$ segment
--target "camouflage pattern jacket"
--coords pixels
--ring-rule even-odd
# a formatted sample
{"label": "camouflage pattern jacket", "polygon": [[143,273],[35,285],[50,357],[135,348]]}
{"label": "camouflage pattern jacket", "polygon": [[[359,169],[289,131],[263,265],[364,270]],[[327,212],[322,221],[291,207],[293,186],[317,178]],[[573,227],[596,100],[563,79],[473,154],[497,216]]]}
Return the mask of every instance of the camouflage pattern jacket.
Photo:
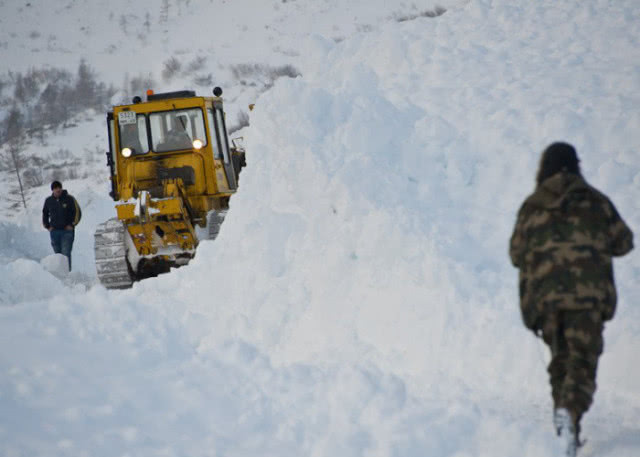
{"label": "camouflage pattern jacket", "polygon": [[534,331],[540,328],[544,315],[557,310],[573,310],[596,309],[601,312],[604,320],[609,320],[614,316],[617,299],[613,275],[612,256],[626,255],[633,247],[633,235],[609,199],[590,185],[578,174],[559,172],[543,181],[525,201],[520,209],[510,244],[510,254],[512,262],[519,270],[520,307],[525,325]]}

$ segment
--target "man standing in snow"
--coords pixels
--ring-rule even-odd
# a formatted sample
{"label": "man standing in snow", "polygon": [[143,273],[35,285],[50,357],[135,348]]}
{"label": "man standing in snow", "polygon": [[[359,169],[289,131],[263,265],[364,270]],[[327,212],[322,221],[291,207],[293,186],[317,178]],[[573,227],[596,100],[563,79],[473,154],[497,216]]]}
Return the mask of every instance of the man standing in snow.
{"label": "man standing in snow", "polygon": [[624,255],[633,249],[633,235],[609,199],[587,183],[581,175],[576,151],[570,144],[554,143],[544,150],[537,175],[537,187],[520,208],[515,228],[510,243],[510,255],[513,263],[519,270],[520,307],[524,324],[537,335],[541,335],[551,351],[552,357],[548,368],[554,405],[554,421],[558,434],[567,439],[568,455],[574,455],[579,444],[580,420],[591,404],[596,387],[596,374],[598,359],[603,349],[603,323],[613,317],[617,300],[612,267],[612,257]]}
{"label": "man standing in snow", "polygon": [[60,253],[68,257],[69,271],[71,271],[71,254],[74,238],[74,229],[80,220],[81,214],[80,209],[74,197],[69,194],[62,188],[62,184],[58,181],[54,181],[51,185],[52,195],[48,197],[45,201],[43,209],[43,225],[50,233],[51,243],[55,253]]}

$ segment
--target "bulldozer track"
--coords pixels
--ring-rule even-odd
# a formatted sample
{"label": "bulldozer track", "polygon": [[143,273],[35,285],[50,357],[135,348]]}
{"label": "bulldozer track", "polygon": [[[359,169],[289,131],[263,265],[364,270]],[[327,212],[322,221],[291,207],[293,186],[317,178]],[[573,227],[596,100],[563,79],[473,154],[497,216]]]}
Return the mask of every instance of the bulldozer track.
{"label": "bulldozer track", "polygon": [[103,285],[109,289],[119,289],[131,287],[133,281],[126,258],[125,228],[122,222],[116,218],[112,218],[97,226],[94,238],[95,260],[98,278]]}
{"label": "bulldozer track", "polygon": [[214,240],[218,236],[221,226],[226,216],[228,209],[222,210],[216,210],[209,213],[208,218],[207,224],[208,230],[208,240]]}

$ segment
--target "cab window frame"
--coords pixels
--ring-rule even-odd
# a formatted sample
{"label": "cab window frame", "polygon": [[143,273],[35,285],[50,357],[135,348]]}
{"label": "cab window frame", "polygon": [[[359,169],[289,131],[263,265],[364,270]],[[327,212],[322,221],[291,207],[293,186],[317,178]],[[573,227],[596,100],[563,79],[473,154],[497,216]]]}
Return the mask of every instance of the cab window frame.
{"label": "cab window frame", "polygon": [[211,106],[207,106],[207,125],[209,129],[211,134],[215,137],[215,141],[211,142],[213,151],[213,156],[215,160],[223,160],[222,149],[219,140],[221,136],[216,122],[215,111],[215,107]]}
{"label": "cab window frame", "polygon": [[223,162],[227,165],[231,163],[231,152],[229,144],[227,139],[225,118],[225,114],[221,106],[217,106],[214,108],[215,114],[215,122],[218,129],[222,152],[222,156]]}
{"label": "cab window frame", "polygon": [[[150,145],[151,145],[149,133],[149,121],[147,118],[147,113],[142,113],[136,112],[136,127],[138,134],[138,141],[140,141],[140,132],[141,132],[139,124],[141,118],[145,119],[144,120],[145,126],[145,137],[147,145],[146,150],[147,151],[141,152],[134,149],[134,156],[141,156],[146,155],[152,152]],[[119,149],[116,153],[120,153],[124,148],[132,146],[123,144],[122,125],[128,125],[126,124],[120,124],[120,122],[114,120],[114,124],[117,125],[118,145]],[[120,114],[118,112],[118,117]]]}
{"label": "cab window frame", "polygon": [[[167,113],[174,113],[184,111],[191,111],[198,110],[201,117],[203,137],[203,148],[207,146],[210,142],[207,132],[207,127],[205,117],[205,112],[202,106],[193,106],[191,107],[154,111],[146,113],[149,117],[149,121],[147,125],[150,142],[149,141],[151,151],[156,154],[162,154],[192,150],[193,148],[192,142],[196,139],[201,139],[197,137],[190,139],[190,146],[186,148],[182,148],[162,150],[157,150],[154,138],[154,129],[152,124],[154,116],[163,116]],[[160,123],[164,136],[168,131],[166,124],[166,117],[160,117]],[[185,128],[184,133],[185,131],[190,138],[189,129]]]}

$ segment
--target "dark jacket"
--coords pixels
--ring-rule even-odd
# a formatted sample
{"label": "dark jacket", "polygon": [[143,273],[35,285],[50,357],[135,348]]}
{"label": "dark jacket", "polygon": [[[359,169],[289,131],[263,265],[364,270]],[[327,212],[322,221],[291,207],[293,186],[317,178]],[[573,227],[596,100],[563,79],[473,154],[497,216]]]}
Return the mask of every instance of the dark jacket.
{"label": "dark jacket", "polygon": [[513,264],[520,269],[520,291],[522,316],[526,326],[532,329],[539,328],[541,318],[549,311],[595,309],[601,312],[604,320],[612,319],[616,305],[616,296],[611,257],[626,255],[633,247],[633,235],[608,198],[585,182],[579,174],[560,172],[543,181],[532,195],[527,198],[520,210],[510,245],[510,253]]}
{"label": "dark jacket", "polygon": [[74,197],[69,194],[64,189],[61,195],[58,199],[51,195],[45,201],[43,209],[43,224],[45,228],[62,229],[69,225],[73,227],[79,222],[80,214],[77,203]]}

